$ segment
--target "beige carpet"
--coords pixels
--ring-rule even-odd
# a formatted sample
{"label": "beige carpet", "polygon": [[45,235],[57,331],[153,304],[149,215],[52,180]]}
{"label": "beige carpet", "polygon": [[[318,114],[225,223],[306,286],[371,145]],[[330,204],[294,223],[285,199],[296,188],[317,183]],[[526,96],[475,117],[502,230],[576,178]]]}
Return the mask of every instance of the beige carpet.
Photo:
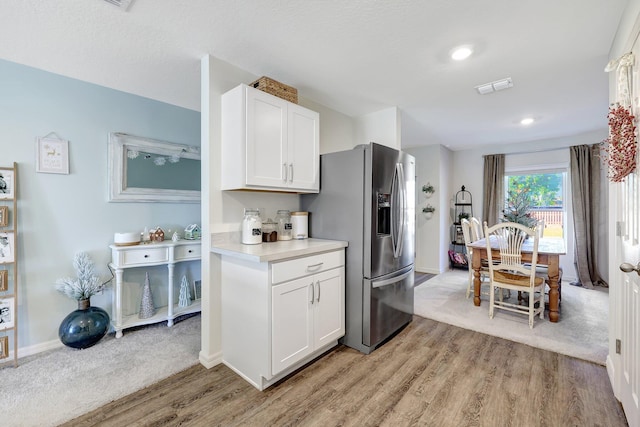
{"label": "beige carpet", "polygon": [[462,269],[441,274],[415,287],[415,314],[427,318],[468,329],[564,354],[604,365],[608,351],[608,289],[599,287],[593,290],[576,287],[563,283],[559,323],[550,323],[547,310],[544,319],[536,318],[533,329],[529,328],[527,316],[496,309],[493,320],[488,317],[488,297],[484,297],[480,307],[474,306],[472,295],[468,300],[465,296],[467,287],[468,273]]}
{"label": "beige carpet", "polygon": [[133,330],[125,330],[122,338],[116,340],[112,332],[94,346],[82,351],[65,347],[19,360],[19,366],[0,369],[0,427],[34,427],[55,426],[161,380],[198,363],[200,347],[201,316],[197,315],[177,322],[173,327],[167,328],[165,322]]}

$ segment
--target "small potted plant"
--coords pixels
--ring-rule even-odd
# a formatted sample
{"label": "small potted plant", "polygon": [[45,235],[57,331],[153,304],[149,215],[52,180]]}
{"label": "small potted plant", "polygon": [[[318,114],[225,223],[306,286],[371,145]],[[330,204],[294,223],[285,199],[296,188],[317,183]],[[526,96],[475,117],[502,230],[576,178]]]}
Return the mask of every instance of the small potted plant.
{"label": "small potted plant", "polygon": [[96,344],[106,333],[109,327],[109,316],[106,311],[99,307],[91,307],[90,298],[94,295],[104,290],[111,280],[103,281],[95,273],[93,259],[85,252],[75,253],[73,264],[77,274],[76,278],[67,277],[58,279],[55,285],[55,289],[78,302],[78,309],[69,314],[62,322],[59,328],[59,337],[64,344],[70,347],[83,349]]}

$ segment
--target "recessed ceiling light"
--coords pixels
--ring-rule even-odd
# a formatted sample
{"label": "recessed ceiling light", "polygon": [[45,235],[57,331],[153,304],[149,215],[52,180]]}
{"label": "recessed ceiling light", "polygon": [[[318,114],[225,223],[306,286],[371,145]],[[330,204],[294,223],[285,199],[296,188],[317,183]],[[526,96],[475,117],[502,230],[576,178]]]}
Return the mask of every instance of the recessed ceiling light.
{"label": "recessed ceiling light", "polygon": [[454,49],[451,54],[451,58],[455,60],[460,61],[468,58],[473,52],[471,46],[466,45],[464,46],[460,46]]}
{"label": "recessed ceiling light", "polygon": [[520,122],[521,124],[526,126],[532,124],[534,121],[534,119],[530,117],[526,118],[523,118]]}

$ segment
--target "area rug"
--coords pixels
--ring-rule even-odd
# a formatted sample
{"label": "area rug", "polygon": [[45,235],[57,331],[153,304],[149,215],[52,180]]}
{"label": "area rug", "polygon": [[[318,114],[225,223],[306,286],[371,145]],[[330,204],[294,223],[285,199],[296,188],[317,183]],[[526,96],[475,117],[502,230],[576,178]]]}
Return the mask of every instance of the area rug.
{"label": "area rug", "polygon": [[19,360],[19,366],[0,369],[0,425],[5,426],[55,426],[150,385],[198,363],[198,355],[201,345],[201,316],[197,315],[179,321],[169,329],[165,322],[132,330],[125,330],[122,338],[115,339],[113,332],[91,348],[80,350],[65,347]]}
{"label": "area rug", "polygon": [[468,281],[468,271],[451,271],[436,276],[415,288],[415,315],[490,335],[500,337],[532,346],[604,365],[608,352],[608,289],[600,287],[591,290],[573,286],[563,283],[560,310],[560,321],[554,324],[549,321],[547,309],[544,320],[536,317],[533,329],[528,328],[528,316],[496,309],[493,320],[488,317],[488,296],[483,296],[481,306],[476,308],[473,303],[473,295],[468,300],[465,295]]}

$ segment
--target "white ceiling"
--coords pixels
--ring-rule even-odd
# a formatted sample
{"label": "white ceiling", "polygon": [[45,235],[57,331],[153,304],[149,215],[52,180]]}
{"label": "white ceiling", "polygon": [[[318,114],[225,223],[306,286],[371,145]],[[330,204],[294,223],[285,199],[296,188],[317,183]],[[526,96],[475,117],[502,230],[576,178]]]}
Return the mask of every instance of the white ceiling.
{"label": "white ceiling", "polygon": [[[301,96],[354,117],[397,105],[402,113],[402,146],[442,144],[456,150],[486,144],[524,142],[607,129],[608,77],[604,70],[613,38],[627,0],[173,0],[135,0],[127,12],[101,0],[5,0],[0,3],[0,58],[199,111],[200,107],[200,58],[208,53],[257,75],[266,75],[297,88]],[[475,93],[474,86],[507,77],[512,77],[514,88],[482,96]],[[449,59],[448,52],[457,44],[473,44],[475,52],[470,59],[459,63]],[[526,128],[518,124],[524,116],[534,116],[538,122]]]}

